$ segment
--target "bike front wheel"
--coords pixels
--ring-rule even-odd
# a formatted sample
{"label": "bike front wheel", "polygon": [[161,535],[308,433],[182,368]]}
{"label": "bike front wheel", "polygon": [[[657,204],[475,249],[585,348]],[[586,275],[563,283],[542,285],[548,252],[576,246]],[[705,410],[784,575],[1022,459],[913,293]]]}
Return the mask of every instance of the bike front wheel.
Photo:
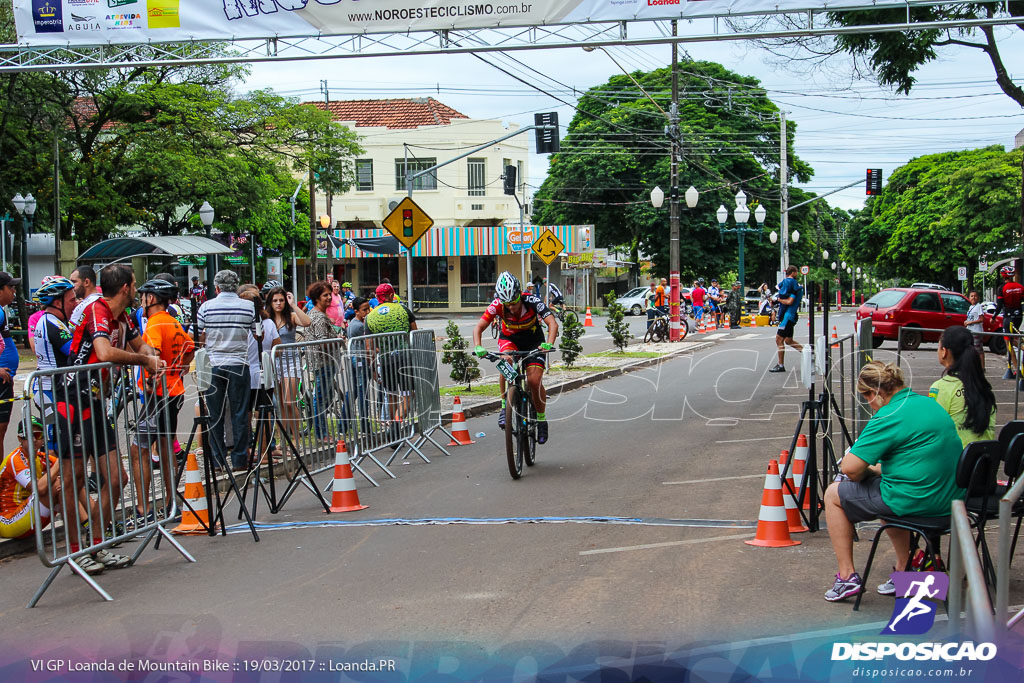
{"label": "bike front wheel", "polygon": [[536,411],[529,393],[524,391],[521,401],[521,414],[526,417],[520,417],[523,423],[520,438],[520,446],[526,465],[530,467],[534,466],[536,459],[536,432],[537,428],[536,415]]}
{"label": "bike front wheel", "polygon": [[508,388],[506,399],[505,418],[505,437],[507,461],[509,472],[513,479],[518,479],[522,476],[523,458],[523,452],[519,449],[518,437],[522,430],[517,413],[517,407],[519,400],[518,388],[513,385]]}

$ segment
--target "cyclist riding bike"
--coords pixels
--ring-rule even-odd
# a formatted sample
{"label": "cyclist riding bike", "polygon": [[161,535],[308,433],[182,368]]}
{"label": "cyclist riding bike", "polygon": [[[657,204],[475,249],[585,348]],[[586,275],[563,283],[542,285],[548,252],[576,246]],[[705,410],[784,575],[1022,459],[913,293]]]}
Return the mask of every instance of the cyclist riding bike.
{"label": "cyclist riding bike", "polygon": [[[1021,330],[1022,317],[1022,304],[1024,304],[1024,285],[1015,281],[1015,267],[1008,265],[1001,268],[1000,273],[1004,279],[1004,283],[999,289],[996,300],[996,308],[992,317],[997,317],[1000,313],[1004,312],[1002,328],[1005,333],[1017,333]],[[1010,365],[1004,379],[1020,378],[1019,355],[1020,338],[1015,337],[1007,337],[1007,347],[1010,359]]]}
{"label": "cyclist riding bike", "polygon": [[[495,288],[496,298],[486,310],[472,332],[476,356],[484,358],[488,352],[481,344],[482,334],[494,319],[500,319],[501,325],[498,347],[499,353],[541,349],[546,352],[552,351],[558,332],[558,323],[547,305],[536,296],[522,293],[519,281],[507,270],[499,275]],[[547,397],[542,380],[546,362],[544,356],[529,358],[526,362],[526,376],[537,418],[537,443],[542,444],[548,440],[548,425],[545,414]],[[506,382],[504,376],[499,376],[502,400],[498,418],[498,428],[505,429],[505,402]],[[545,341],[540,322],[547,326],[547,340]],[[507,360],[512,361],[510,355]]]}
{"label": "cyclist riding bike", "polygon": [[564,304],[564,295],[557,286],[552,283],[546,285],[547,289],[548,305],[551,306],[559,306]]}

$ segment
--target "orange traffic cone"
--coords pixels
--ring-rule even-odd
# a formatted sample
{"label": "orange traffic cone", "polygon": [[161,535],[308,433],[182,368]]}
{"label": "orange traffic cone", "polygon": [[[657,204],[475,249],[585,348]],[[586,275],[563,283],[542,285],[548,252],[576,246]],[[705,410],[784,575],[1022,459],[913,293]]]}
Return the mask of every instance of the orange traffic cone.
{"label": "orange traffic cone", "polygon": [[[788,486],[783,485],[783,497],[787,516],[788,530],[790,534],[810,531],[807,527],[803,525],[802,521],[795,497],[798,491],[794,479],[793,467],[790,467],[786,479]],[[779,463],[781,469],[788,461],[789,454],[788,450],[782,450],[779,457]]]}
{"label": "orange traffic cone", "polygon": [[716,316],[712,314],[709,321],[707,328],[709,332],[717,330]]}
{"label": "orange traffic cone", "polygon": [[800,541],[792,540],[789,535],[786,509],[782,494],[782,490],[777,461],[773,458],[769,463],[759,515],[755,539],[744,541],[745,544],[762,547],[786,547],[800,545]]}
{"label": "orange traffic cone", "polygon": [[832,344],[831,348],[837,349],[839,346],[836,326],[834,324],[831,339]]}
{"label": "orange traffic cone", "polygon": [[755,328],[757,327],[756,318],[756,314],[752,314],[751,316],[750,314],[750,326],[751,328]]}
{"label": "orange traffic cone", "polygon": [[594,325],[592,318],[590,306],[587,306],[584,324],[585,327],[593,327]]}
{"label": "orange traffic cone", "polygon": [[360,503],[344,439],[339,439],[336,449],[336,460],[334,468],[334,476],[330,512],[342,512],[362,510],[368,507]]}
{"label": "orange traffic cone", "polygon": [[209,528],[209,514],[205,491],[195,454],[191,452],[187,455],[186,467],[184,479],[185,487],[183,496],[187,503],[182,512],[182,519],[179,525],[173,529],[171,533],[186,535],[195,535],[207,533]]}
{"label": "orange traffic cone", "polygon": [[457,394],[454,399],[452,423],[452,433],[453,439],[449,442],[448,446],[465,445],[469,445],[475,443],[470,437],[461,403],[460,397]]}
{"label": "orange traffic cone", "polygon": [[[793,467],[795,486],[801,487],[806,470],[806,463],[808,452],[808,442],[805,434],[799,434],[797,444],[795,451]],[[805,494],[801,509],[810,511],[810,494]],[[808,486],[813,485],[813,481],[808,483]]]}
{"label": "orange traffic cone", "polygon": [[727,316],[726,316],[723,323],[723,329],[727,330],[731,329],[730,320],[731,319]]}

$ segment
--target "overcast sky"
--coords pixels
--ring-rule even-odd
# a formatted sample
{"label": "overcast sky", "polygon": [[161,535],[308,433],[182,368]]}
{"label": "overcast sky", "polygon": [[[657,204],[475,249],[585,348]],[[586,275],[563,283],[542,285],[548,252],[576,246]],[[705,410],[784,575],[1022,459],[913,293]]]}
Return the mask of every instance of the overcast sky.
{"label": "overcast sky", "polygon": [[[893,170],[913,157],[940,151],[968,149],[997,144],[1012,148],[1014,135],[1024,127],[1024,118],[1019,107],[996,87],[991,65],[980,50],[957,49],[942,53],[942,58],[920,70],[918,84],[910,96],[899,96],[869,81],[853,81],[831,73],[799,74],[779,66],[768,53],[748,42],[720,42],[683,45],[693,58],[718,62],[732,71],[759,79],[771,98],[797,125],[795,152],[815,169],[815,177],[804,188],[821,194],[863,177],[867,167],[881,168],[887,181]],[[254,65],[247,87],[269,89],[305,100],[321,100],[320,79],[327,79],[332,100],[431,96],[473,118],[493,118],[524,125],[533,124],[533,112],[557,110],[563,128],[573,116],[572,108],[526,86],[469,54],[410,57],[383,57]],[[513,57],[543,73],[547,79],[496,54],[481,55],[557,96],[574,104],[573,88],[580,93],[622,72],[604,52],[578,49],[519,51]],[[648,70],[669,64],[669,45],[645,47],[613,47],[608,50],[627,70]],[[1024,76],[1019,70],[1024,62],[1024,38],[1016,28],[998,28],[1003,58],[1017,82]],[[829,202],[847,209],[863,206],[863,184],[832,196]],[[527,184],[538,187],[546,175],[546,157],[532,155]],[[631,38],[654,29],[652,25],[631,25]],[[844,71],[844,61],[835,63],[836,71]]]}

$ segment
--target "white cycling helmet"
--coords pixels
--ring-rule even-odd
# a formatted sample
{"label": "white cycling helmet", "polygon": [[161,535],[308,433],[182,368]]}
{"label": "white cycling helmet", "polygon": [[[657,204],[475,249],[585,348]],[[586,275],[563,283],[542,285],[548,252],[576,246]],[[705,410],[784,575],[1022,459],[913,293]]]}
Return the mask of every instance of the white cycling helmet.
{"label": "white cycling helmet", "polygon": [[498,277],[495,288],[496,297],[502,303],[511,303],[517,301],[521,294],[521,287],[517,278],[507,271],[503,271]]}

